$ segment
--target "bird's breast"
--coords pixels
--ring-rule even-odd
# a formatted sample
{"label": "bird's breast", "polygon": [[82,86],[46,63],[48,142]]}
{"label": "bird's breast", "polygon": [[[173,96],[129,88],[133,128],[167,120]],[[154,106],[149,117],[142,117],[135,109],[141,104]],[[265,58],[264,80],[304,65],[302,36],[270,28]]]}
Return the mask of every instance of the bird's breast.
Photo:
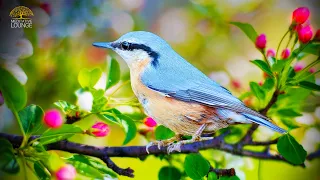
{"label": "bird's breast", "polygon": [[[150,58],[132,63],[130,68],[131,84],[133,91],[142,105],[147,115],[155,119],[157,123],[162,124],[177,133],[181,134],[185,134],[192,135],[199,129],[202,124],[211,122],[214,120],[218,120],[215,109],[211,107],[204,106],[197,103],[193,103],[181,101],[164,95],[147,87],[142,83],[141,79],[141,75],[146,67],[150,62]],[[218,121],[211,126],[212,131],[228,126],[224,121]]]}

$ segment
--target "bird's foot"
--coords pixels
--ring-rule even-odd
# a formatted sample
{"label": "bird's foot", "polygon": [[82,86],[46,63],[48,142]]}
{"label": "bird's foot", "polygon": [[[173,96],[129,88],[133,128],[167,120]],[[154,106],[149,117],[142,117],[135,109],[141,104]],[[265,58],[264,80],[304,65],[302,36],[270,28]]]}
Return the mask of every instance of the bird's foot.
{"label": "bird's foot", "polygon": [[169,154],[175,151],[180,152],[181,152],[181,145],[187,144],[199,141],[210,140],[214,138],[212,137],[204,137],[196,136],[192,138],[192,139],[180,141],[179,142],[170,144],[167,148],[167,153]]}
{"label": "bird's foot", "polygon": [[149,155],[149,148],[152,146],[157,145],[157,146],[160,151],[161,147],[162,147],[170,145],[175,141],[179,141],[181,139],[181,135],[177,135],[169,139],[165,140],[156,141],[148,143],[146,146],[146,151]]}

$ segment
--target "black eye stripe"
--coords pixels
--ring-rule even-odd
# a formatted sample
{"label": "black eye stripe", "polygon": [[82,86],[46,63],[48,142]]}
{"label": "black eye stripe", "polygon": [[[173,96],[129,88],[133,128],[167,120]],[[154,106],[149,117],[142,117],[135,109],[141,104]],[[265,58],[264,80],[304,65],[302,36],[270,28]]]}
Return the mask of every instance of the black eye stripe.
{"label": "black eye stripe", "polygon": [[148,53],[153,59],[151,63],[154,67],[158,66],[159,62],[158,63],[159,54],[148,46],[147,46],[143,44],[132,43],[124,41],[125,42],[119,43],[115,43],[113,46],[119,49],[121,49],[127,51],[132,51],[138,49],[142,50]]}

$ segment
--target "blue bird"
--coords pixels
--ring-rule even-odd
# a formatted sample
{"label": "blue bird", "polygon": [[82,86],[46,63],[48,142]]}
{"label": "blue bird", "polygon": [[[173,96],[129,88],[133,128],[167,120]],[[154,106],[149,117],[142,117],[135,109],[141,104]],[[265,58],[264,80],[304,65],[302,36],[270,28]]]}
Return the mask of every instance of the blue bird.
{"label": "blue bird", "polygon": [[[92,44],[97,47],[111,49],[121,56],[129,66],[131,78],[131,84],[133,91],[142,105],[147,115],[153,118],[156,122],[169,128],[176,133],[176,136],[168,140],[153,142],[147,145],[147,153],[149,147],[153,145],[164,146],[168,146],[167,152],[179,151],[182,144],[203,140],[209,138],[201,137],[201,134],[214,132],[233,124],[246,123],[255,123],[269,128],[280,133],[285,133],[285,130],[271,123],[268,118],[258,112],[247,107],[228,90],[209,78],[174,51],[168,43],[160,37],[150,32],[138,31],[134,31],[123,35],[117,40],[113,42],[97,42]],[[191,135],[193,139],[187,140],[181,140],[181,135]]]}

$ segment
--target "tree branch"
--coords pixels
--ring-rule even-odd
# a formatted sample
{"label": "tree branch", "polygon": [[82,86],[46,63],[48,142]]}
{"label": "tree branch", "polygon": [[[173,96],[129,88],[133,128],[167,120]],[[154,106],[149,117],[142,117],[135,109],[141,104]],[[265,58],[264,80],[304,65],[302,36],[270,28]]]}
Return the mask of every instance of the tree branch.
{"label": "tree branch", "polygon": [[[109,147],[99,147],[80,144],[66,141],[65,139],[61,141],[46,145],[47,150],[59,150],[101,158],[106,157],[144,157],[149,155],[154,155],[167,154],[166,147],[161,147],[159,150],[157,146],[151,146],[149,149],[150,154],[146,153],[146,146],[131,146]],[[267,152],[259,152],[247,150],[239,149],[237,148],[237,144],[230,144],[225,142],[223,138],[224,134],[219,136],[218,136],[211,140],[201,141],[183,145],[181,147],[181,152],[172,152],[172,154],[185,153],[195,153],[200,150],[211,149],[215,149],[227,152],[235,155],[244,156],[262,159],[276,160],[285,162],[290,163],[280,155],[274,155]],[[22,141],[22,136],[0,133],[0,137],[4,138],[8,140],[12,143],[15,148],[19,147]],[[320,157],[320,150],[315,152],[308,155],[307,158],[309,160]],[[253,142],[256,144],[271,144],[276,140],[268,142]],[[108,163],[109,159],[106,163],[108,166],[113,167],[113,164]],[[125,175],[125,173],[121,172],[116,172],[122,175]],[[125,169],[126,170],[133,171],[129,168]],[[114,168],[115,170],[118,168]]]}
{"label": "tree branch", "polygon": [[217,176],[235,176],[236,174],[236,173],[234,168],[226,169],[216,169],[211,166],[210,167],[210,168],[209,172],[213,172],[217,174]]}

